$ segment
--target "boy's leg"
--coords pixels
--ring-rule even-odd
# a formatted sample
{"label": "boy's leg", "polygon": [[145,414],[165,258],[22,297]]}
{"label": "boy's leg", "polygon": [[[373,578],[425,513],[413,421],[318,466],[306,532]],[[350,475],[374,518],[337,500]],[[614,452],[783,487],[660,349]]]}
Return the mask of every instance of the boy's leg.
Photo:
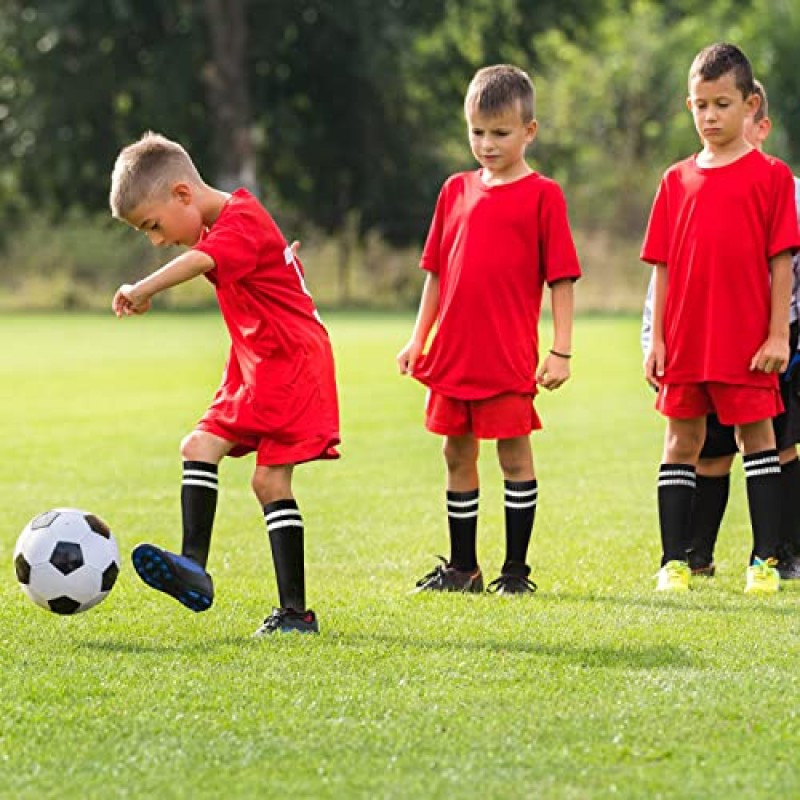
{"label": "boy's leg", "polygon": [[690,567],[699,574],[713,575],[714,567],[713,563],[715,546],[729,496],[730,474],[733,456],[722,456],[713,458],[700,458],[697,466],[696,489],[691,512],[689,561]]}
{"label": "boy's leg", "polygon": [[687,561],[686,552],[690,546],[689,529],[692,506],[696,485],[696,466],[705,434],[705,416],[686,419],[668,418],[663,457],[659,472],[658,503],[662,543],[662,566],[670,561]]}
{"label": "boy's leg", "polygon": [[263,509],[271,548],[280,604],[254,634],[258,637],[278,631],[284,632],[295,631],[305,633],[316,633],[319,629],[314,612],[306,607],[304,559],[304,525],[298,506],[292,494],[292,477],[294,464],[269,466],[258,465],[253,476],[253,489]]}
{"label": "boy's leg", "polygon": [[800,497],[800,463],[795,445],[779,452],[779,458],[781,465],[781,517],[778,570],[782,579],[796,580],[800,578],[800,515],[797,511],[797,504]]}
{"label": "boy's leg", "polygon": [[529,436],[521,436],[497,441],[498,458],[504,478],[505,535],[506,543],[505,559],[501,574],[525,578],[530,574],[530,569],[527,565],[527,557],[536,513],[538,494],[538,486],[535,474],[531,445]]}
{"label": "boy's leg", "polygon": [[771,420],[767,419],[737,427],[743,454],[749,510],[753,532],[753,556],[763,561],[777,557],[781,518],[781,469]]}
{"label": "boy's leg", "polygon": [[447,487],[446,496],[450,545],[450,555],[449,566],[461,572],[473,573],[478,569],[477,550],[477,529],[479,494],[479,481],[477,464],[479,452],[479,443],[471,433],[461,436],[446,436],[443,445],[443,453],[447,467]]}
{"label": "boy's leg", "polygon": [[181,499],[183,526],[182,553],[178,555],[150,544],[139,545],[133,550],[132,558],[135,569],[145,583],[176,598],[181,603],[196,612],[207,610],[213,602],[214,592],[212,579],[205,569],[207,562],[217,500],[217,476],[218,462],[233,448],[233,443],[203,431],[195,430],[182,441],[181,450],[184,460]]}
{"label": "boy's leg", "polygon": [[479,441],[470,433],[460,435],[445,435],[443,453],[447,467],[447,485],[446,496],[449,538],[450,542],[450,557],[416,582],[415,592],[429,591],[479,593],[483,591],[483,578],[478,564],[476,547],[479,494],[479,483],[477,463],[479,451]]}

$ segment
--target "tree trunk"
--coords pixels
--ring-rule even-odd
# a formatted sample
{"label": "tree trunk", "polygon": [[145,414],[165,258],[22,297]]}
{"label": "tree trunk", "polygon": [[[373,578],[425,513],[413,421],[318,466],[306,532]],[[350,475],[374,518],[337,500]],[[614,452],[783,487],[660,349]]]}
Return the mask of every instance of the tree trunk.
{"label": "tree trunk", "polygon": [[246,75],[247,0],[205,0],[205,8],[211,44],[212,61],[206,65],[203,76],[208,92],[213,145],[217,164],[216,187],[228,191],[242,186],[254,192],[257,188],[249,88]]}

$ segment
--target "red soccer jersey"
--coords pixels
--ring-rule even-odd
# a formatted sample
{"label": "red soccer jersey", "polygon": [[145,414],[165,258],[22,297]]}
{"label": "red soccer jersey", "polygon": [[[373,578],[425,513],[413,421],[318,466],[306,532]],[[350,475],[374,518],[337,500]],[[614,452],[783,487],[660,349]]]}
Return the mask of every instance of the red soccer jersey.
{"label": "red soccer jersey", "polygon": [[[305,286],[302,269],[272,217],[250,193],[241,188],[233,194],[214,223],[194,249],[210,255],[216,266],[205,275],[215,285],[217,297],[232,343],[223,381],[206,418],[214,422],[213,430],[246,445],[244,450],[257,449],[253,443],[263,436],[290,446],[307,441],[312,451],[320,441],[326,445],[309,457],[317,457],[339,442],[337,401],[333,359],[329,339]],[[299,446],[301,457],[309,449]]]}
{"label": "red soccer jersey", "polygon": [[666,355],[664,383],[694,383],[712,381],[732,384],[776,387],[776,375],[749,370],[751,359],[768,336],[771,311],[769,258],[787,250],[795,251],[800,245],[792,172],[784,162],[754,150],[732,163],[718,168],[699,168],[694,156],[670,167],[663,177],[653,205],[641,255],[646,263],[666,263],[668,278],[664,317],[664,332]]}
{"label": "red soccer jersey", "polygon": [[442,187],[421,260],[421,268],[439,275],[440,291],[437,325],[430,349],[414,366],[413,376],[440,394],[463,400],[477,400],[508,392],[535,395],[538,358],[538,325],[544,282],[580,278],[580,269],[568,221],[565,199],[557,183],[535,172],[514,182],[490,187],[484,184],[479,170],[451,176]]}

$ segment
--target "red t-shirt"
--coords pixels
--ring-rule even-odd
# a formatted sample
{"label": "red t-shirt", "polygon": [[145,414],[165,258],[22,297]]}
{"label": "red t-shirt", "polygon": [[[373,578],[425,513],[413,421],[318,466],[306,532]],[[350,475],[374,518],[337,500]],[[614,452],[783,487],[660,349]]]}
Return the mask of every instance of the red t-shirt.
{"label": "red t-shirt", "polygon": [[194,248],[211,256],[216,266],[205,275],[215,286],[219,305],[231,338],[231,348],[222,383],[208,415],[243,442],[263,435],[290,442],[327,437],[338,442],[338,411],[333,358],[328,336],[305,286],[302,269],[272,217],[250,193],[242,188],[234,192],[215,222]]}
{"label": "red t-shirt", "polygon": [[640,258],[651,264],[663,263],[667,265],[668,283],[664,313],[664,333],[666,352],[664,383],[694,383],[711,381],[732,384],[769,387],[776,386],[776,375],[748,369],[753,357],[768,335],[771,312],[770,258],[784,251],[795,251],[800,245],[793,176],[787,164],[754,150],[734,162],[718,168],[699,167],[694,156],[670,167],[662,178],[652,209]]}
{"label": "red t-shirt", "polygon": [[544,283],[580,278],[580,267],[569,227],[565,198],[557,183],[535,172],[514,182],[490,187],[483,183],[480,170],[451,176],[441,190],[421,260],[421,268],[439,275],[440,293],[436,330],[429,351],[414,365],[413,376],[440,394],[463,400],[477,400],[508,392],[535,394],[538,357],[538,324]]}

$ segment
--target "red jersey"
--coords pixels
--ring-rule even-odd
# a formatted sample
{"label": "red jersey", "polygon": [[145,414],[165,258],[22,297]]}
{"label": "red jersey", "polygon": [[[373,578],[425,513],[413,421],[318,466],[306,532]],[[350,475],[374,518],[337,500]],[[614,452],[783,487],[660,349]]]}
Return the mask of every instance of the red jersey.
{"label": "red jersey", "polygon": [[750,370],[750,361],[768,336],[771,312],[770,258],[784,251],[794,251],[800,246],[793,176],[787,164],[754,150],[734,162],[718,168],[698,167],[695,156],[673,165],[663,176],[653,206],[640,258],[648,263],[666,263],[668,278],[664,317],[664,333],[666,353],[664,383],[686,383],[713,382],[766,387],[777,387],[776,375]]}
{"label": "red jersey", "polygon": [[581,273],[567,217],[566,203],[559,184],[535,172],[509,184],[485,186],[480,170],[451,176],[442,187],[419,266],[439,276],[440,295],[436,330],[428,352],[413,367],[413,376],[440,394],[463,400],[478,400],[508,392],[535,395],[538,358],[538,325],[544,283],[579,278]]}
{"label": "red jersey", "polygon": [[[241,188],[232,194],[216,221],[194,248],[211,256],[216,266],[204,275],[215,285],[219,305],[232,341],[223,381],[204,420],[214,422],[206,428],[246,445],[244,451],[258,449],[252,444],[262,436],[291,446],[305,442],[326,442],[319,452],[307,457],[318,457],[338,442],[338,409],[332,352],[327,334],[304,283],[302,268],[270,214],[250,193]],[[308,448],[299,447],[301,454]]]}

